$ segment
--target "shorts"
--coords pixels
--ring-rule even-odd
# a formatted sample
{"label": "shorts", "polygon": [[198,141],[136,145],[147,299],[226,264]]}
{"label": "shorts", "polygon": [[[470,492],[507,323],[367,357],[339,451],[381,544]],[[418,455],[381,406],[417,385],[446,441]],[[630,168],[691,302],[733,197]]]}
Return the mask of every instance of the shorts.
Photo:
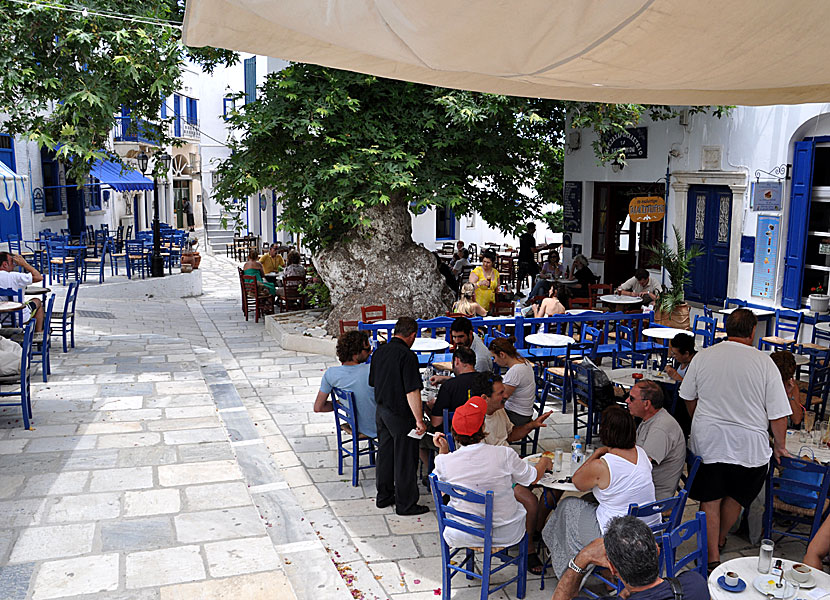
{"label": "shorts", "polygon": [[689,493],[689,498],[702,502],[717,500],[729,496],[745,507],[748,507],[757,496],[765,483],[769,466],[768,464],[757,467],[747,467],[739,465],[726,463],[715,463],[707,464],[701,463]]}
{"label": "shorts", "polygon": [[37,305],[32,299],[24,303],[24,307],[22,311],[22,324],[24,325],[28,323],[35,315],[38,309]]}
{"label": "shorts", "polygon": [[532,420],[532,416],[521,415],[513,411],[505,409],[505,411],[514,427],[523,425],[528,423]]}

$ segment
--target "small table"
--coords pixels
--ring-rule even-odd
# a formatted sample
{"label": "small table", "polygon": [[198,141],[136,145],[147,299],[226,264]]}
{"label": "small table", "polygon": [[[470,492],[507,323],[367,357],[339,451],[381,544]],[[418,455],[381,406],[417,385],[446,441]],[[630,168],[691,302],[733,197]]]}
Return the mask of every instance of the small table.
{"label": "small table", "polygon": [[605,303],[613,305],[618,304],[622,305],[625,304],[635,304],[642,303],[643,299],[641,297],[629,296],[617,295],[603,295],[599,297],[599,300]]}
{"label": "small table", "polygon": [[[564,480],[572,475],[572,469],[573,465],[570,453],[563,450],[562,471],[545,473],[540,479],[537,484],[550,489],[565,491],[575,492],[579,491],[573,483]],[[525,457],[523,460],[535,465],[542,453],[538,453]]]}
{"label": "small table", "polygon": [[417,352],[436,352],[448,348],[450,344],[445,339],[431,338],[426,338],[416,337],[416,338],[411,348],[412,351]]}
{"label": "small table", "polygon": [[579,280],[575,279],[556,279],[558,280],[554,280],[553,279],[554,283],[559,283],[565,285],[574,285],[579,283]]}
{"label": "small table", "polygon": [[641,368],[625,368],[613,369],[601,367],[612,382],[623,387],[633,387],[636,383],[632,376],[635,373],[642,373],[643,377],[640,381],[649,380],[659,383],[670,384],[678,384],[679,382],[673,379],[664,373],[661,375],[653,375],[649,378],[647,371]]}
{"label": "small table", "polygon": [[45,295],[53,290],[47,287],[27,286],[24,291],[24,295]]}
{"label": "small table", "polygon": [[[756,589],[753,584],[753,580],[761,574],[757,571],[758,555],[746,557],[736,558],[723,563],[713,570],[708,579],[708,583],[710,594],[712,600],[763,600],[767,597]],[[729,592],[721,588],[717,582],[718,578],[724,575],[727,571],[734,571],[746,584],[746,589],[740,592]],[[810,569],[816,582],[816,587],[810,590],[802,590],[798,598],[813,598],[810,593],[814,589],[830,590],[830,575],[820,570]],[[785,573],[794,565],[796,561],[781,559]],[[795,600],[794,596],[790,596],[790,600]],[[774,561],[780,559],[774,556]]]}
{"label": "small table", "polygon": [[674,328],[664,327],[650,327],[642,330],[642,334],[645,336],[657,339],[668,340],[674,339],[676,335],[682,334],[695,335],[691,331]]}
{"label": "small table", "polygon": [[0,313],[9,313],[19,311],[24,308],[24,304],[14,301],[0,301]]}
{"label": "small table", "polygon": [[[729,315],[739,308],[745,308],[751,311],[757,318],[759,320],[766,319],[766,331],[765,336],[770,336],[772,333],[772,321],[771,317],[774,317],[776,313],[772,310],[761,309],[749,307],[735,307],[731,308],[723,309],[717,311],[723,314]],[[753,345],[757,345],[757,340],[755,340]],[[756,337],[760,334],[756,333]]]}
{"label": "small table", "polygon": [[587,313],[601,313],[601,311],[593,309],[568,309],[565,314],[575,315],[579,315]]}
{"label": "small table", "polygon": [[800,457],[806,454],[810,455],[805,451],[803,454],[800,450],[809,448],[814,458],[822,463],[826,463],[830,462],[830,449],[827,445],[817,444],[813,442],[813,434],[818,428],[820,424],[816,423],[808,441],[801,443],[801,431],[790,429],[787,431],[786,444],[786,448],[792,456]]}
{"label": "small table", "polygon": [[830,322],[821,322],[814,325],[817,330],[825,332],[830,333]]}
{"label": "small table", "polygon": [[575,343],[574,338],[565,335],[546,333],[535,333],[526,336],[525,341],[530,344],[539,346],[550,347],[560,347],[569,345]]}

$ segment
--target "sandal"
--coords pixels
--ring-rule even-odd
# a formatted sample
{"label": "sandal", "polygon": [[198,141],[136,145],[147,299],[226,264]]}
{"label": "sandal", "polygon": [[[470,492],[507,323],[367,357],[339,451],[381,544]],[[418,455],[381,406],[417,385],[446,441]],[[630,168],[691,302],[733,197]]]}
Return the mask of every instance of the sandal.
{"label": "sandal", "polygon": [[543,564],[539,558],[537,553],[533,553],[528,555],[527,569],[529,573],[536,575],[541,575],[543,568]]}
{"label": "sandal", "polygon": [[721,564],[720,561],[710,561],[707,566],[707,570],[708,574],[711,574],[713,570],[715,570]]}

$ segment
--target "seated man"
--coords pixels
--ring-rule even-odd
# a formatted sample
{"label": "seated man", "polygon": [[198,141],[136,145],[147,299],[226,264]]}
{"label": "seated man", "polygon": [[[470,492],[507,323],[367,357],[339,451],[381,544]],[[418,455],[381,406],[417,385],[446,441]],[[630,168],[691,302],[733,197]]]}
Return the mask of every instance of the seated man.
{"label": "seated man", "polygon": [[[5,252],[0,252],[0,289],[23,290],[26,286],[43,281],[43,277],[39,271],[27,263],[24,257]],[[26,325],[34,316],[35,320],[35,331],[40,333],[43,329],[44,312],[41,308],[41,299],[30,299],[25,302],[22,314],[22,323]],[[14,271],[17,266],[22,267],[25,273]],[[16,301],[17,297],[8,297],[9,300]]]}
{"label": "seated man", "polygon": [[279,254],[280,244],[274,242],[270,247],[267,253],[260,256],[258,260],[262,265],[264,273],[274,273],[285,266],[285,263],[282,256]]}
{"label": "seated man", "polygon": [[453,264],[452,268],[452,272],[456,277],[460,276],[464,268],[465,267],[471,265],[468,259],[469,255],[469,251],[465,248],[459,250],[460,257]]}
{"label": "seated man", "polygon": [[[475,370],[479,372],[488,372],[492,371],[492,355],[482,340],[474,333],[471,321],[465,317],[456,317],[451,325],[450,329],[451,341],[456,346],[464,346],[472,349],[476,357],[475,366]],[[447,376],[435,375],[430,380],[433,385],[437,385],[446,381],[451,377]]]}
{"label": "seated man", "polygon": [[454,377],[446,379],[439,389],[436,400],[431,407],[431,424],[436,428],[440,428],[443,423],[443,409],[454,411],[469,400],[474,383],[477,374],[475,370],[476,355],[469,347],[459,345],[453,353],[452,366]]}
{"label": "seated man", "polygon": [[452,256],[451,261],[453,264],[461,258],[462,258],[462,252],[465,248],[464,247],[464,243],[462,240],[458,240],[456,244],[456,249]]}
{"label": "seated man", "polygon": [[657,299],[658,295],[662,288],[660,282],[650,275],[646,269],[639,268],[635,272],[633,277],[623,283],[617,290],[618,295],[639,297],[643,299],[645,304]]}
{"label": "seated man", "polygon": [[369,371],[370,365],[366,363],[371,352],[367,331],[347,331],[339,337],[336,348],[337,356],[343,365],[328,368],[322,378],[321,385],[314,404],[314,412],[330,412],[334,411],[332,402],[329,398],[333,387],[344,389],[353,392],[355,397],[356,418],[359,432],[369,437],[376,438],[377,434],[375,413],[376,409],[374,390],[369,384]]}
{"label": "seated man", "polygon": [[636,444],[644,449],[653,465],[652,475],[656,499],[661,500],[674,496],[685,463],[687,451],[685,437],[681,428],[675,419],[663,408],[664,396],[661,388],[655,381],[640,381],[631,390],[627,403],[631,415],[642,419],[636,434]]}
{"label": "seated man", "polygon": [[[456,410],[451,430],[458,449],[450,454],[447,439],[441,433],[435,434],[435,442],[441,452],[435,459],[435,473],[441,481],[468,488],[481,493],[494,491],[494,502],[492,540],[493,546],[508,546],[518,543],[526,533],[525,520],[525,509],[517,502],[512,489],[514,484],[528,486],[537,482],[552,465],[550,459],[544,457],[534,466],[522,460],[514,450],[501,446],[495,446],[484,443],[485,433],[484,424],[487,407],[482,398],[474,397]],[[448,527],[444,532],[444,539],[450,547],[480,546],[482,539]],[[449,506],[484,516],[484,505],[465,503],[453,497]]]}
{"label": "seated man", "polygon": [[[597,538],[580,551],[570,562],[554,592],[552,600],[570,600],[578,595],[584,575],[590,565],[607,568],[622,581],[628,594],[622,594],[630,600],[668,600],[680,598],[684,600],[709,600],[710,596],[707,582],[697,571],[685,571],[672,581],[659,577],[660,564],[659,553],[652,531],[641,519],[631,516],[623,516],[611,519],[602,538]],[[673,582],[678,588],[679,594],[672,591]],[[612,599],[616,600],[617,596],[606,596],[601,600]]]}

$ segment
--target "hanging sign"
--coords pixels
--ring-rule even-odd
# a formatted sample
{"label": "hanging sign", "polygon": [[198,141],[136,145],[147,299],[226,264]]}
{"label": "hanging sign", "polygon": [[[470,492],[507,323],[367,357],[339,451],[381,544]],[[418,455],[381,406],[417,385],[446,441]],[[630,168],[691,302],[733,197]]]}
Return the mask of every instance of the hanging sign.
{"label": "hanging sign", "polygon": [[564,231],[577,233],[581,233],[582,207],[582,182],[565,181],[563,189],[563,213]]}
{"label": "hanging sign", "polygon": [[643,159],[647,158],[648,150],[648,131],[647,127],[637,127],[635,128],[628,128],[624,131],[615,133],[608,136],[606,140],[606,145],[609,151],[614,153],[623,152],[625,160],[642,158]]}
{"label": "hanging sign", "polygon": [[782,182],[778,181],[757,181],[752,183],[752,211],[765,211],[778,212],[782,210]]}
{"label": "hanging sign", "polygon": [[751,295],[771,299],[775,297],[775,287],[780,217],[776,215],[759,215],[757,220],[756,241]]}
{"label": "hanging sign", "polygon": [[265,195],[260,194],[259,199],[259,206],[261,211],[265,211],[267,208],[267,201]]}
{"label": "hanging sign", "polygon": [[637,222],[654,222],[661,221],[665,215],[665,199],[660,196],[650,196],[646,197],[636,197],[632,199],[629,205],[629,215],[632,221]]}

